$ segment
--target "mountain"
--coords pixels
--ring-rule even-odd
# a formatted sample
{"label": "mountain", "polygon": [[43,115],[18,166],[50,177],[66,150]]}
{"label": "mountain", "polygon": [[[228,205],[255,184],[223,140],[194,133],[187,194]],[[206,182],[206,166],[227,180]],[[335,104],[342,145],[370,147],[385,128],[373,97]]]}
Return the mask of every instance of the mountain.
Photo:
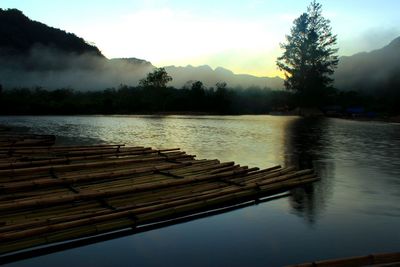
{"label": "mountain", "polygon": [[335,83],[335,87],[342,90],[351,90],[367,92],[375,94],[384,93],[388,93],[394,91],[400,91],[400,36],[386,46],[380,49],[369,52],[365,52],[346,57],[340,57],[338,67],[334,75]]}
{"label": "mountain", "polygon": [[104,57],[98,48],[72,33],[68,33],[62,30],[51,27],[39,22],[31,20],[20,11],[16,9],[0,10],[0,83],[4,88],[27,87],[43,87],[47,89],[70,88],[81,90],[98,90],[117,86],[121,84],[135,84],[154,68],[149,62],[135,58],[110,60]]}
{"label": "mountain", "polygon": [[[39,22],[31,20],[20,11],[16,9],[0,10],[0,64],[0,83],[6,88],[39,86],[51,89],[67,87],[84,90],[94,90],[117,86],[121,84],[136,85],[140,79],[144,78],[148,72],[152,71],[154,67],[149,61],[133,58],[126,58],[108,59],[104,57],[99,49],[72,33],[51,27]],[[252,86],[276,88],[282,88],[284,82],[278,77],[272,78],[247,75],[238,75],[229,70],[219,67],[214,70],[207,66],[191,67],[193,66],[181,67],[170,66],[165,68],[173,78],[171,85],[179,88],[183,86],[189,81],[199,80],[208,86],[214,86],[218,82],[225,82],[232,87],[248,87]]]}
{"label": "mountain", "polygon": [[23,14],[20,10],[14,9],[8,9],[6,10],[0,9],[0,42],[1,54],[4,55],[27,54],[34,46],[39,44],[43,46],[52,47],[64,52],[70,53],[71,52],[78,54],[91,53],[100,57],[103,57],[100,51],[97,47],[86,42],[72,33],[68,33],[62,30],[51,27],[39,22],[31,20]]}
{"label": "mountain", "polygon": [[[51,27],[39,22],[31,20],[20,11],[16,9],[0,10],[0,84],[7,88],[40,86],[51,89],[67,87],[84,90],[95,90],[118,86],[120,84],[136,85],[147,73],[152,71],[154,67],[149,61],[133,58],[108,59],[103,56],[100,49],[72,33]],[[334,75],[334,85],[337,89],[387,94],[400,91],[400,36],[383,48],[368,52],[359,53],[352,56],[340,57],[338,67]],[[231,87],[241,87],[246,88],[254,86],[278,89],[283,88],[283,80],[278,77],[259,77],[243,74],[235,74],[230,70],[220,67],[213,69],[207,65],[195,67],[189,65],[185,67],[167,66],[166,70],[173,78],[171,85],[179,88],[191,81],[201,81],[207,86],[214,86],[218,82],[225,82]]]}
{"label": "mountain", "polygon": [[235,74],[231,71],[222,67],[218,67],[213,70],[210,66],[206,65],[196,67],[190,65],[183,67],[169,66],[165,67],[166,71],[173,77],[172,85],[179,87],[186,84],[189,81],[201,81],[207,86],[214,86],[218,82],[226,82],[229,87],[240,87],[244,88],[253,87],[262,87],[260,88],[268,87],[274,89],[279,89],[283,88],[283,80],[278,77],[271,78],[267,77],[258,77],[250,75],[244,74]]}
{"label": "mountain", "polygon": [[115,63],[123,63],[127,64],[140,66],[147,67],[155,68],[151,63],[151,62],[141,59],[135,58],[114,58],[109,60],[109,61]]}

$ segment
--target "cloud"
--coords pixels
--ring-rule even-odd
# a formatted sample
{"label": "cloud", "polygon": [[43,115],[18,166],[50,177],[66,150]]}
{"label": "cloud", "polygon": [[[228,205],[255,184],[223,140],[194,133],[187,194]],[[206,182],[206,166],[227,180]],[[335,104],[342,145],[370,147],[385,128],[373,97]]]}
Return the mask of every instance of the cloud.
{"label": "cloud", "polygon": [[[126,57],[132,56],[146,59],[159,66],[174,64],[178,62],[186,62],[186,64],[196,64],[196,58],[209,58],[214,55],[228,51],[239,51],[234,55],[239,61],[245,54],[258,53],[261,58],[266,58],[265,51],[276,49],[284,38],[284,34],[280,33],[280,23],[270,19],[241,19],[214,14],[206,17],[195,14],[191,11],[179,10],[168,8],[142,10],[115,18],[111,21],[106,21],[79,29],[78,34],[89,40],[94,40],[97,45],[102,48],[102,52],[109,57]],[[275,61],[275,57],[272,58],[267,60]]]}
{"label": "cloud", "polygon": [[370,51],[381,48],[400,35],[400,30],[393,27],[386,28],[382,27],[377,28],[371,28],[365,29],[361,31],[357,34],[354,33],[345,35],[338,35],[338,42],[340,49],[339,54],[349,56],[353,54],[365,51]]}

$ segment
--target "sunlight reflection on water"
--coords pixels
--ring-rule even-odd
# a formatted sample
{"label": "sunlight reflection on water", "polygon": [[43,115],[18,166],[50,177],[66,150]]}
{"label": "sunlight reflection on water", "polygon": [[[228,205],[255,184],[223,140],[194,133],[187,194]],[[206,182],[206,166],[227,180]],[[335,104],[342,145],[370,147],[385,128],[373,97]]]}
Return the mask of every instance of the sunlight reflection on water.
{"label": "sunlight reflection on water", "polygon": [[341,257],[400,250],[400,207],[400,125],[372,122],[361,122],[322,118],[318,119],[305,119],[297,117],[255,116],[66,116],[24,117],[0,117],[0,124],[30,127],[32,132],[56,134],[61,144],[83,143],[124,143],[128,145],[142,145],[160,148],[177,147],[200,158],[217,158],[223,161],[235,161],[243,165],[266,167],[279,164],[286,165],[314,166],[322,180],[310,187],[293,190],[290,197],[226,213],[127,237],[120,238],[11,264],[15,266],[86,266],[90,265],[103,266],[160,266],[274,266],[335,257]]}

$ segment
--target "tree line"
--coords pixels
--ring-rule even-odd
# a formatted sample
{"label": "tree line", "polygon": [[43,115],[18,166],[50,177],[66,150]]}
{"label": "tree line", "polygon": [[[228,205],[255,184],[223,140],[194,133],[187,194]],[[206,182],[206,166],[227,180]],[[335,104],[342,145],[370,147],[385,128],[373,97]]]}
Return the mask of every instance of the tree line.
{"label": "tree line", "polygon": [[[182,114],[187,113],[210,114],[256,114],[285,113],[298,107],[302,101],[297,94],[290,91],[274,90],[266,88],[262,89],[256,87],[244,89],[231,88],[224,83],[219,83],[213,87],[206,88],[201,81],[195,81],[180,89],[172,87],[132,86],[122,85],[117,88],[113,88],[100,91],[89,91],[85,92],[69,89],[48,90],[41,88],[17,88],[9,90],[0,90],[0,115],[65,115],[88,114],[142,114],[171,113]],[[320,102],[320,108],[332,106],[341,107],[343,112],[349,107],[364,107],[365,110],[383,114],[399,114],[399,106],[395,98],[368,95],[353,91],[347,92],[333,90],[330,95]]]}
{"label": "tree line", "polygon": [[191,85],[178,89],[173,87],[137,86],[121,85],[117,88],[113,88],[100,91],[88,91],[84,92],[71,89],[48,90],[41,88],[18,88],[0,91],[0,114],[5,115],[39,114],[60,115],[89,114],[139,114],[172,113],[227,114],[264,114],[291,105],[292,93],[284,91],[277,91],[266,88],[262,89],[257,87],[239,90],[227,87],[226,83],[219,83],[214,87],[206,88],[201,81],[194,81]]}
{"label": "tree line", "polygon": [[221,114],[266,114],[274,111],[285,112],[298,107],[309,107],[327,110],[331,107],[341,115],[348,109],[368,110],[378,113],[399,114],[398,94],[369,95],[361,92],[345,92],[336,90],[332,85],[332,75],[338,63],[336,43],[338,38],[331,32],[330,21],[322,17],[322,5],[313,0],[306,11],[296,19],[290,33],[281,47],[284,51],[282,56],[277,59],[277,66],[284,74],[286,91],[256,88],[241,90],[230,88],[223,82],[218,83],[213,87],[206,88],[201,81],[193,81],[180,89],[166,86],[172,79],[163,68],[156,69],[141,80],[138,86],[132,86],[122,85],[118,88],[107,89],[103,91],[87,92],[75,91],[71,89],[62,89],[51,91],[40,88],[32,89],[22,88],[10,90],[0,90],[0,114],[110,114],[165,113],[194,113]]}

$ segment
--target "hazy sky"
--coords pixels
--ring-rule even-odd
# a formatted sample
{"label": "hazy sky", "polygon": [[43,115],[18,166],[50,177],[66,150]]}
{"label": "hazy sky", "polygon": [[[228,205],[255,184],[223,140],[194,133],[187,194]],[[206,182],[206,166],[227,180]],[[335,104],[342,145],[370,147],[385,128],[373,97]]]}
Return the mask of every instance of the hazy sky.
{"label": "hazy sky", "polygon": [[[284,41],[294,19],[304,12],[310,1],[296,0],[251,0],[247,1],[229,0],[203,0],[199,1],[177,0],[72,0],[65,1],[56,0],[0,0],[0,8],[18,8],[32,19],[73,33],[98,46],[106,57],[134,57],[150,60],[155,66],[174,65],[200,65],[207,64],[213,67],[221,66],[232,70],[236,73],[246,73],[262,76],[274,76],[278,74],[275,64],[276,57],[282,54],[278,44]],[[333,31],[338,37],[339,55],[349,55],[362,51],[380,48],[396,37],[400,36],[400,0],[320,0],[323,6],[323,15],[330,20]]]}

